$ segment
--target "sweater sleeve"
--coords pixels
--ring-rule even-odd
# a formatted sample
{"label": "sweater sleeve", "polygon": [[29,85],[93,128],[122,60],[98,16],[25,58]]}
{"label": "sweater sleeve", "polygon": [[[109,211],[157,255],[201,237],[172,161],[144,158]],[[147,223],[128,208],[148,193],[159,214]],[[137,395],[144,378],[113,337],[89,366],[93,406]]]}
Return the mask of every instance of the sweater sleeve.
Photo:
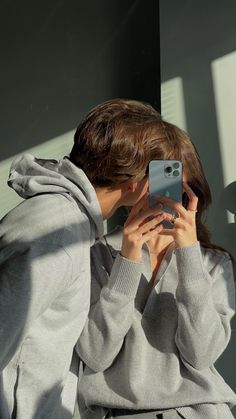
{"label": "sweater sleeve", "polygon": [[223,254],[220,262],[213,268],[210,274],[204,266],[199,243],[197,245],[190,247],[176,249],[176,253],[178,273],[179,278],[176,293],[176,300],[178,311],[178,325],[175,338],[176,344],[180,352],[182,359],[190,364],[196,369],[201,370],[212,365],[225,349],[230,339],[231,333],[230,321],[235,312],[235,295],[234,278],[231,259]]}
{"label": "sweater sleeve", "polygon": [[123,344],[126,335],[132,324],[134,308],[134,301],[140,279],[142,263],[132,262],[118,254],[114,262],[110,275],[103,269],[103,275],[106,275],[108,279],[107,283],[101,288],[96,277],[101,269],[101,267],[92,271],[91,304],[89,315],[86,324],[78,341],[76,349],[84,363],[91,369],[95,371],[103,371],[110,366],[119,352]]}

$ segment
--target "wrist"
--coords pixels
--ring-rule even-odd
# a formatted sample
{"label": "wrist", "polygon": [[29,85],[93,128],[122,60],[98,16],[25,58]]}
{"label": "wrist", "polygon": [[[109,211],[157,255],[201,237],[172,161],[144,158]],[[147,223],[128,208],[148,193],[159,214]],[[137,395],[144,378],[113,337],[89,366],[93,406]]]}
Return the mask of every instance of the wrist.
{"label": "wrist", "polygon": [[120,251],[121,256],[131,261],[136,262],[141,262],[142,258],[142,253],[141,248],[137,248],[139,249],[133,247],[127,246],[122,245],[121,252]]}
{"label": "wrist", "polygon": [[181,248],[185,248],[194,246],[198,244],[198,240],[197,239],[195,240],[189,241],[185,241],[175,242],[175,247],[181,249]]}
{"label": "wrist", "polygon": [[125,252],[121,250],[120,255],[125,258],[133,262],[141,262],[142,260],[142,256],[141,252],[137,253],[138,252]]}

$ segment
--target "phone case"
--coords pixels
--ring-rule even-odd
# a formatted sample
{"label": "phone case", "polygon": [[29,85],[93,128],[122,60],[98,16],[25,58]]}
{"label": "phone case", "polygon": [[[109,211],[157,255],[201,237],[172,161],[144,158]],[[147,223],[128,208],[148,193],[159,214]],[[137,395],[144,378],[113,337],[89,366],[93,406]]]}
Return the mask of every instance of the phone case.
{"label": "phone case", "polygon": [[[178,202],[182,202],[182,162],[178,160],[154,160],[149,163],[149,201],[151,207],[158,204],[158,200],[156,199],[156,195],[160,195],[168,197]],[[172,208],[164,206],[163,211],[175,214]],[[174,226],[167,221],[164,221],[163,224],[165,228],[171,228]]]}

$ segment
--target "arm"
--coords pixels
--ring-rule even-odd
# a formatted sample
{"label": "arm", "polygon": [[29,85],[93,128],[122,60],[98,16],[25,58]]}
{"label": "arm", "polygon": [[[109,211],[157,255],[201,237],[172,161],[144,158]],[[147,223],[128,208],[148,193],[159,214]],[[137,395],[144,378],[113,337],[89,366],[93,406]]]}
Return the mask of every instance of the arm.
{"label": "arm", "polygon": [[184,182],[183,187],[189,198],[188,206],[185,209],[182,204],[165,197],[159,197],[159,201],[173,208],[179,216],[177,219],[172,217],[173,229],[162,229],[161,234],[172,236],[175,242],[177,263],[179,279],[178,286],[176,292],[176,299],[178,310],[178,326],[175,339],[183,361],[189,363],[195,368],[200,370],[208,367],[213,364],[226,347],[230,338],[230,321],[234,313],[234,286],[232,264],[230,259],[225,256],[210,275],[207,271],[203,264],[199,243],[197,242],[196,217],[198,199],[188,184]]}
{"label": "arm", "polygon": [[[149,209],[147,205],[147,198],[145,195],[132,209],[124,227],[121,254],[117,255],[111,270],[110,277],[103,266],[104,253],[102,250],[102,244],[94,246],[95,257],[93,259],[92,268],[91,306],[88,320],[77,344],[77,351],[82,359],[88,367],[95,371],[103,371],[110,366],[119,352],[122,346],[126,335],[132,324],[133,318],[135,296],[137,291],[142,270],[142,246],[148,239],[157,235],[159,228],[157,225],[164,217],[160,212],[160,208],[159,204],[156,208]],[[149,215],[156,216],[154,220],[148,221]],[[109,258],[108,248],[106,248],[106,262]],[[99,276],[103,285],[99,286]]]}
{"label": "arm", "polygon": [[179,281],[176,293],[176,299],[178,310],[178,326],[175,339],[183,361],[187,362],[195,368],[200,370],[211,366],[225,349],[229,341],[231,333],[230,321],[234,314],[235,308],[234,302],[235,298],[234,280],[233,276],[232,263],[229,257],[223,256],[220,264],[219,262],[210,275],[204,266],[199,244],[189,247],[176,249],[176,253]]}
{"label": "arm", "polygon": [[11,243],[1,249],[0,268],[0,372],[4,368],[18,350],[22,341],[36,318],[49,307],[50,303],[62,292],[71,276],[71,263],[63,248],[54,246],[44,241]]}
{"label": "arm", "polygon": [[[92,270],[91,305],[89,315],[85,326],[76,347],[80,357],[88,367],[95,371],[103,371],[110,366],[119,352],[123,344],[126,335],[132,324],[134,307],[134,300],[137,290],[141,273],[141,263],[130,261],[118,254],[115,260],[109,278],[107,273],[99,263],[99,254],[95,254],[95,265]],[[102,288],[97,279],[98,276],[103,277],[101,282],[106,283]]]}

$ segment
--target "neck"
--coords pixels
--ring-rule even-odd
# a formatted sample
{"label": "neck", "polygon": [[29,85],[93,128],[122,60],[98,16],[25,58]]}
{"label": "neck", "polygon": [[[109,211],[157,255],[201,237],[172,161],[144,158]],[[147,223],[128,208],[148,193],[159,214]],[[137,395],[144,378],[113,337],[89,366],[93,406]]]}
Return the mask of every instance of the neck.
{"label": "neck", "polygon": [[158,235],[155,239],[152,239],[147,242],[148,247],[151,254],[160,255],[160,256],[164,254],[171,243],[173,243],[173,238],[171,237]]}

